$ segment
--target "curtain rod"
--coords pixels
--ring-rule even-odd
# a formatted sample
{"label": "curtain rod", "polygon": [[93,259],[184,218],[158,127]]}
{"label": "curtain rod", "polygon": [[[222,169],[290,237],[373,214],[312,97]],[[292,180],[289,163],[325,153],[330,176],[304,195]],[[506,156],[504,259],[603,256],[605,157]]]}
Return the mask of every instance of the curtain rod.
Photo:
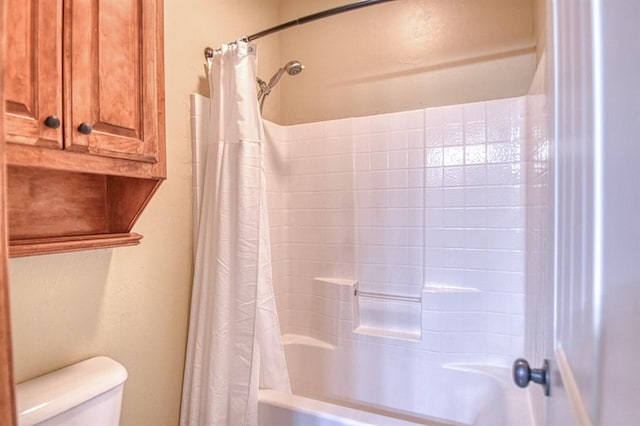
{"label": "curtain rod", "polygon": [[[335,15],[365,7],[396,0],[363,0],[353,3],[337,7],[309,15],[287,22],[245,37],[246,40],[251,41],[283,30],[295,26],[304,24]],[[213,57],[214,49],[210,47],[206,47],[204,51],[205,58]]]}

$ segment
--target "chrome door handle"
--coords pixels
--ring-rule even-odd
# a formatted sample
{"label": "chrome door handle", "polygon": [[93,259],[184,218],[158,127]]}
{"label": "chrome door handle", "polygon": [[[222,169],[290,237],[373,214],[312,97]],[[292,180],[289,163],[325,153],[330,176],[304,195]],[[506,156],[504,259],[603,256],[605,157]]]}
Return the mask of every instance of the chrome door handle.
{"label": "chrome door handle", "polygon": [[513,375],[513,379],[516,385],[522,388],[526,388],[531,381],[532,381],[543,386],[545,396],[549,396],[550,392],[550,372],[548,360],[544,360],[542,368],[538,369],[531,369],[529,364],[524,358],[519,358],[514,361],[512,371]]}

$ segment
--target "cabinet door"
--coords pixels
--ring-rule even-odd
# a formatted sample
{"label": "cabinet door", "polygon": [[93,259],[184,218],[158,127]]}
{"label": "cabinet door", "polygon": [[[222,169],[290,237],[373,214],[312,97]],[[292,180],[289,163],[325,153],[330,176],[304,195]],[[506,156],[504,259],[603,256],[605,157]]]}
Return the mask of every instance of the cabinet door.
{"label": "cabinet door", "polygon": [[62,116],[61,94],[62,78],[62,56],[61,52],[62,30],[62,7],[61,0],[8,0],[7,4],[5,68],[6,140],[10,142],[58,148],[62,148],[62,127],[52,128],[44,124],[47,118],[52,117],[47,123],[55,127],[55,118],[59,127]]}
{"label": "cabinet door", "polygon": [[[65,97],[70,101],[64,106],[68,118],[65,122],[65,149],[105,156],[153,163],[157,161],[158,151],[158,96],[159,92],[158,83],[162,81],[159,57],[162,53],[160,43],[162,31],[162,0],[71,0],[65,3],[65,63]],[[78,129],[83,123],[91,127],[84,126],[91,134],[84,134]]]}

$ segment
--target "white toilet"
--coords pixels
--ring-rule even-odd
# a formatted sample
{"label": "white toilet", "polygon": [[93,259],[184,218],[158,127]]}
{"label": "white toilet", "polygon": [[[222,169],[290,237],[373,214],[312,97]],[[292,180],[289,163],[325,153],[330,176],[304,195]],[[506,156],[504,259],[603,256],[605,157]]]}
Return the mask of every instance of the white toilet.
{"label": "white toilet", "polygon": [[17,385],[16,390],[18,426],[42,425],[77,426],[117,426],[119,422],[124,383],[127,377],[127,371],[121,364],[107,357],[99,356],[75,364]]}

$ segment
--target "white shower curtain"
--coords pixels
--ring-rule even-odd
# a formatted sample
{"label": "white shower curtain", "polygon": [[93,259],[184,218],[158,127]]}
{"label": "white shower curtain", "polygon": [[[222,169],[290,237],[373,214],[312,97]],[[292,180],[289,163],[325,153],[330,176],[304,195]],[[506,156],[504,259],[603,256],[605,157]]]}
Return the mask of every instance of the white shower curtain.
{"label": "white shower curtain", "polygon": [[239,41],[220,48],[208,62],[211,99],[209,135],[201,211],[199,217],[194,279],[180,424],[184,426],[257,426],[257,400],[259,386],[290,393],[290,388],[273,292],[263,155],[264,131],[256,95],[256,48],[255,44]]}

